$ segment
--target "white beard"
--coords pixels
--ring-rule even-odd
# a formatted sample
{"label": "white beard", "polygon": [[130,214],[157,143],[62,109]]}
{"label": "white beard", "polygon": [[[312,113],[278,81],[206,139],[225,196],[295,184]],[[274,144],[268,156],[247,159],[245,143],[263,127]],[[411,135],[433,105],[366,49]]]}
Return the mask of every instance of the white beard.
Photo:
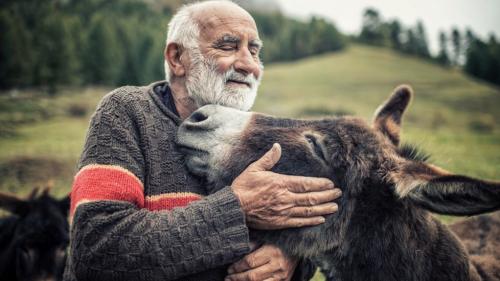
{"label": "white beard", "polygon": [[[199,50],[191,49],[190,55],[191,57],[191,68],[186,78],[186,87],[189,95],[194,101],[198,108],[207,104],[216,104],[234,108],[239,110],[248,111],[253,105],[257,95],[257,91],[261,81],[262,75],[257,79],[252,74],[244,75],[236,71],[232,68],[222,74],[218,73],[215,61],[209,59],[205,59]],[[228,85],[227,80],[234,80],[246,83],[250,86],[241,85],[235,86]]]}

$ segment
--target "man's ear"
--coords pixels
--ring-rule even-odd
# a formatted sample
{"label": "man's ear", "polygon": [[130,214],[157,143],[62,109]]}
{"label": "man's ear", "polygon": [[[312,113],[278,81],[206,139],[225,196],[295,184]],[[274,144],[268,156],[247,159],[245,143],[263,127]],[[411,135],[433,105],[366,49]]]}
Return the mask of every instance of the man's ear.
{"label": "man's ear", "polygon": [[404,113],[412,97],[412,91],[410,87],[405,85],[401,85],[395,89],[393,93],[386,102],[377,109],[374,115],[373,127],[384,134],[395,146],[398,146],[400,141],[400,130],[403,113]]}
{"label": "man's ear", "polygon": [[29,210],[29,205],[27,201],[18,197],[17,196],[1,192],[0,193],[0,209],[3,209],[12,213],[15,214],[22,216],[28,212]]}
{"label": "man's ear", "polygon": [[184,51],[184,50],[181,45],[180,45],[176,43],[169,43],[166,47],[164,53],[164,57],[169,66],[171,74],[176,75],[174,76],[180,77],[184,76],[186,71],[184,66],[181,60],[181,57]]}
{"label": "man's ear", "polygon": [[455,175],[435,166],[421,162],[408,161],[399,171],[393,172],[390,176],[391,180],[395,183],[395,190],[401,199],[408,200],[420,207],[439,214],[456,215],[473,215],[500,210],[500,182],[482,180],[460,175]]}

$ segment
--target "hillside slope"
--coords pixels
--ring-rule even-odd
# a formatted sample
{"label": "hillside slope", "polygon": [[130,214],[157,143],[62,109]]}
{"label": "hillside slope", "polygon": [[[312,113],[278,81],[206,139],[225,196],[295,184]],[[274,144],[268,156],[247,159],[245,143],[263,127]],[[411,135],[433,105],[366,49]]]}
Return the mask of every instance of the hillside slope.
{"label": "hillside slope", "polygon": [[[388,95],[395,86],[402,83],[410,84],[414,87],[416,95],[406,117],[403,129],[403,140],[417,144],[433,155],[433,162],[455,172],[466,173],[473,176],[500,179],[500,109],[500,90],[469,79],[460,72],[443,68],[414,58],[402,56],[388,50],[354,45],[344,52],[325,55],[290,63],[270,65],[266,68],[265,75],[255,110],[282,116],[307,117],[342,113],[362,116],[369,120],[373,111]],[[75,165],[83,143],[90,116],[100,98],[107,90],[91,88],[71,91],[54,99],[42,99],[38,101],[51,112],[64,112],[46,121],[20,126],[17,131],[19,135],[8,138],[0,138],[0,189],[24,193],[33,186],[49,183],[55,185],[57,193],[63,194],[69,190]],[[87,114],[82,117],[71,117],[63,113],[76,105],[87,107]],[[42,165],[50,159],[52,165]]]}

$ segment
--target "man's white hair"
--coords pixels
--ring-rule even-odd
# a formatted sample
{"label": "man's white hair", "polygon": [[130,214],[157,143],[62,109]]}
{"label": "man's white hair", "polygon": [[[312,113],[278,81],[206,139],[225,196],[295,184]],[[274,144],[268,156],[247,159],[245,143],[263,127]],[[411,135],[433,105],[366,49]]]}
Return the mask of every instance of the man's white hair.
{"label": "man's white hair", "polygon": [[[217,2],[231,3],[237,5],[230,1],[226,0],[215,0],[213,1],[197,2],[189,4],[183,5],[172,18],[168,25],[168,28],[166,42],[166,47],[170,43],[176,43],[187,49],[199,49],[199,34],[200,32],[198,24],[193,18],[192,14],[194,9],[201,5]],[[167,61],[164,60],[165,75],[167,82],[170,82],[170,69]]]}

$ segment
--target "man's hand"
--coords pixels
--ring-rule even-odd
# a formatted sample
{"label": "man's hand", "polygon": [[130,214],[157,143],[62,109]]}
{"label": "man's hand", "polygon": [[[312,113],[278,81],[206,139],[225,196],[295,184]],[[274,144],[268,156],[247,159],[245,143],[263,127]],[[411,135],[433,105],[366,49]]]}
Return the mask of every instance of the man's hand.
{"label": "man's hand", "polygon": [[297,260],[286,256],[279,248],[273,245],[263,245],[240,260],[231,265],[228,269],[229,274],[225,279],[225,281],[275,281],[289,281],[292,277],[297,265]]}
{"label": "man's hand", "polygon": [[341,195],[340,189],[335,189],[333,184],[329,179],[320,178],[282,175],[268,171],[278,162],[281,156],[281,148],[278,144],[274,144],[271,150],[258,160],[250,165],[235,179],[231,185],[234,193],[239,199],[246,216],[248,226],[257,229],[278,229],[316,225],[323,223],[326,219],[322,216],[333,213],[338,209],[338,205],[332,202]]}

